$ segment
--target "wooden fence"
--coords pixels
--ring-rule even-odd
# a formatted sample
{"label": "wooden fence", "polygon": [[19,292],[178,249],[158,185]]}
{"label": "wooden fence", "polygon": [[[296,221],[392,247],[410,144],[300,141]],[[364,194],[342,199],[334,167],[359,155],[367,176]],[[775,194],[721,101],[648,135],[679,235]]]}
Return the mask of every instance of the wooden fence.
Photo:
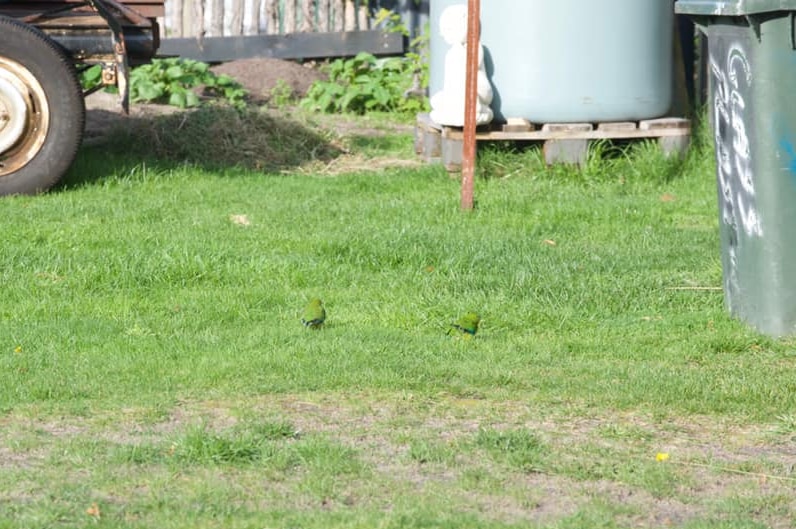
{"label": "wooden fence", "polygon": [[[372,14],[381,6],[404,14],[424,9],[428,12],[427,2],[422,3],[415,0],[166,0],[166,18],[161,22],[165,38],[173,38],[205,36],[209,37],[255,35],[275,35],[308,32],[333,32],[372,30]],[[407,23],[411,25],[418,16],[410,16]]]}

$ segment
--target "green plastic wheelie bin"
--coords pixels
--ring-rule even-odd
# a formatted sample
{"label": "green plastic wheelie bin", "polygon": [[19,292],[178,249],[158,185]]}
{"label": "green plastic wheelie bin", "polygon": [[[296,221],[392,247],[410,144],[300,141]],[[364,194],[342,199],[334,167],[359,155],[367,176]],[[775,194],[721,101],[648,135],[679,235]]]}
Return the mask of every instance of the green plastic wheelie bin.
{"label": "green plastic wheelie bin", "polygon": [[772,336],[796,335],[796,99],[796,0],[677,0],[675,12],[690,16],[708,38],[709,109],[715,146],[721,252],[725,301],[730,312],[762,333]]}

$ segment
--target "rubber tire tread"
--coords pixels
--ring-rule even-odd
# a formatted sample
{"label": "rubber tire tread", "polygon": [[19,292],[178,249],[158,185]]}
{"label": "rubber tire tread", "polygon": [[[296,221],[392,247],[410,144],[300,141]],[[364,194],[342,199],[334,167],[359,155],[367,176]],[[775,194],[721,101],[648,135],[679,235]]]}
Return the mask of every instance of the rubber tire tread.
{"label": "rubber tire tread", "polygon": [[41,85],[48,103],[50,120],[46,137],[39,151],[27,164],[16,171],[0,177],[0,195],[23,194],[35,194],[49,189],[61,179],[73,162],[82,141],[85,125],[85,106],[81,85],[74,65],[62,48],[39,29],[0,14],[0,55],[24,65]]}

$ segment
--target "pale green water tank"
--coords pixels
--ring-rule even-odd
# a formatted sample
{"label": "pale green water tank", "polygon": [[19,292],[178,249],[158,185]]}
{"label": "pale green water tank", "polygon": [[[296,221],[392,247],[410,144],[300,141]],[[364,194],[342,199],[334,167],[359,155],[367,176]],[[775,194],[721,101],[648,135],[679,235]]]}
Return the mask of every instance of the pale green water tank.
{"label": "pale green water tank", "polygon": [[[648,119],[663,116],[670,110],[672,96],[672,56],[673,0],[482,0],[481,5],[482,42],[486,55],[486,69],[496,93],[492,106],[497,121],[519,116],[534,122],[592,122]],[[441,12],[448,6],[468,3],[463,0],[431,0],[430,29],[430,95],[442,88],[444,59],[448,46],[438,32]]]}

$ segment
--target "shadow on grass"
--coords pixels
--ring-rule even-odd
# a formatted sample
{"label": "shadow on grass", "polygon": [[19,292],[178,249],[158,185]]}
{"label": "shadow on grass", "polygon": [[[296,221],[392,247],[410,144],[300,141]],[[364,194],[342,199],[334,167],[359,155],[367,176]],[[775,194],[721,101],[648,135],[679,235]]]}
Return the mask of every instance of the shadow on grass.
{"label": "shadow on grass", "polygon": [[413,139],[411,135],[382,134],[357,134],[346,137],[346,144],[351,150],[368,153],[373,152],[387,152],[406,151],[414,148],[413,143]]}
{"label": "shadow on grass", "polygon": [[332,141],[333,133],[322,129],[311,129],[302,123],[253,108],[241,113],[231,108],[209,106],[187,111],[137,115],[125,117],[106,110],[94,109],[88,111],[88,123],[100,124],[99,130],[89,130],[74,166],[62,181],[60,187],[69,187],[103,179],[111,174],[130,171],[144,163],[151,168],[167,170],[188,165],[212,171],[234,168],[271,173],[288,171],[313,162],[328,163],[342,154],[343,150]]}

